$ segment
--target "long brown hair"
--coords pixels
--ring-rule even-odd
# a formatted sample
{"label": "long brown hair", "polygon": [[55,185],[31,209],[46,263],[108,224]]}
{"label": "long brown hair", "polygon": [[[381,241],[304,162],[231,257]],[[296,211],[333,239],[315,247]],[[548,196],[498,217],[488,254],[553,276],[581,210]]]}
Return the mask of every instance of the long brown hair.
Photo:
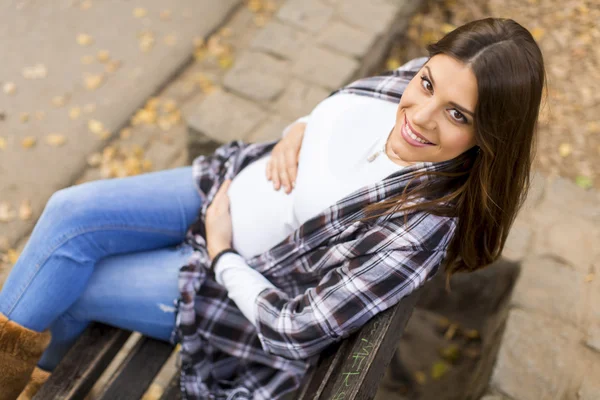
{"label": "long brown hair", "polygon": [[546,77],[542,53],[529,31],[512,19],[498,18],[486,18],[470,22],[452,31],[436,42],[426,46],[430,58],[438,54],[445,54],[471,67],[477,80],[478,99],[474,114],[475,137],[477,145],[452,160],[439,172],[422,172],[415,175],[414,179],[424,174],[431,175],[424,182],[411,188],[409,183],[401,194],[383,202],[371,204],[364,209],[368,219],[388,214],[375,212],[384,209],[393,213],[400,211],[407,213],[423,211],[437,215],[457,217],[457,227],[448,247],[444,265],[448,278],[456,272],[471,272],[484,267],[498,259],[502,252],[511,226],[526,197],[530,183],[530,171],[535,153],[537,122]]}

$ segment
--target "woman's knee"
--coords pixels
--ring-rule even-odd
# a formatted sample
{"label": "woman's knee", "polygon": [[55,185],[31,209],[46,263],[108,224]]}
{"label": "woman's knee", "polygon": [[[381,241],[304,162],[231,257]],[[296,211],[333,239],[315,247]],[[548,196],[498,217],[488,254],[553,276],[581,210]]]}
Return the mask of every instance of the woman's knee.
{"label": "woman's knee", "polygon": [[83,184],[69,187],[58,190],[49,198],[42,215],[51,218],[61,220],[73,220],[79,218],[88,214],[89,208],[94,207],[93,199],[98,198],[94,182],[89,182]]}

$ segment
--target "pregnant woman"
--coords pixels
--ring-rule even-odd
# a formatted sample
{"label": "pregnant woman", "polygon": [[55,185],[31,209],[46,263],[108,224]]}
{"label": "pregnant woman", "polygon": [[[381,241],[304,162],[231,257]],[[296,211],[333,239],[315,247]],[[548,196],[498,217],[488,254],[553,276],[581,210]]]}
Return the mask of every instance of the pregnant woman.
{"label": "pregnant woman", "polygon": [[499,258],[511,226],[527,192],[545,75],[542,53],[529,32],[511,19],[489,18],[466,23],[427,48],[429,56],[412,60],[394,71],[357,81],[337,91],[285,130],[280,140],[252,144],[235,141],[219,147],[213,155],[197,157],[191,166],[118,179],[94,181],[60,190],[51,197],[28,242],[0,292],[0,398],[31,398],[91,321],[97,321],[181,345],[181,389],[183,399],[278,399],[299,387],[302,379],[324,348],[351,335],[375,315],[391,307],[442,270],[448,275],[480,269]]}

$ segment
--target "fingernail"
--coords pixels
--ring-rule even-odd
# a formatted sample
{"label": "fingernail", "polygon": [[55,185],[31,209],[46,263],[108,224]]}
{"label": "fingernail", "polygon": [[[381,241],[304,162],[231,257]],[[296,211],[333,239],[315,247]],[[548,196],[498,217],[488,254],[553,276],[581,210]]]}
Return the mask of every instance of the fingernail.
{"label": "fingernail", "polygon": [[292,182],[292,187],[295,188],[295,182]]}

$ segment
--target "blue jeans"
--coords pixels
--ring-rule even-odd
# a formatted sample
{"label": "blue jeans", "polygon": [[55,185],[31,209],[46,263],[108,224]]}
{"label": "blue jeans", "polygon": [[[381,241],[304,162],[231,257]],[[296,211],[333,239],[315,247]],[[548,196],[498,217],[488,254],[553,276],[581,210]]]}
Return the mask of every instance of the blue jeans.
{"label": "blue jeans", "polygon": [[69,187],[58,191],[51,196],[27,243],[0,292],[0,310],[7,318],[35,331],[51,330],[52,339],[37,366],[51,372],[92,320],[117,327],[138,332],[160,340],[168,341],[175,324],[175,302],[178,297],[178,270],[187,260],[192,251],[191,247],[182,243],[188,227],[196,218],[201,202],[192,177],[192,167],[188,166],[130,177],[100,180]]}

